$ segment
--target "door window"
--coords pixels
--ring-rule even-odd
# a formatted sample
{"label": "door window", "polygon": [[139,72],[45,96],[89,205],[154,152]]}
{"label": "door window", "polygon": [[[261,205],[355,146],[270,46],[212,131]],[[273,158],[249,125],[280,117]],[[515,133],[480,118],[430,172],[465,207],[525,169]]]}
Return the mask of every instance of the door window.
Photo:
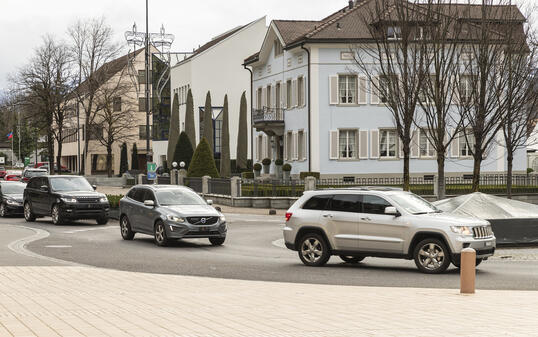
{"label": "door window", "polygon": [[349,194],[339,194],[334,196],[331,200],[329,209],[333,211],[346,212],[356,212],[354,213],[360,212],[361,199],[361,195]]}
{"label": "door window", "polygon": [[128,192],[127,197],[131,198],[131,199],[135,200],[135,194],[137,190],[138,189],[134,188],[132,189]]}
{"label": "door window", "polygon": [[374,214],[384,214],[386,206],[387,207],[391,207],[392,205],[384,199],[380,197],[372,195],[365,195],[364,194],[362,203],[363,205],[363,213]]}
{"label": "door window", "polygon": [[135,193],[134,194],[134,199],[135,201],[143,203],[144,202],[145,192],[147,190],[143,189],[137,189]]}
{"label": "door window", "polygon": [[155,198],[154,193],[150,190],[145,190],[144,198],[142,202],[147,201],[145,200],[150,200],[154,202],[155,202]]}
{"label": "door window", "polygon": [[319,195],[311,198],[303,205],[303,209],[310,210],[325,210],[329,200],[332,198],[332,195]]}

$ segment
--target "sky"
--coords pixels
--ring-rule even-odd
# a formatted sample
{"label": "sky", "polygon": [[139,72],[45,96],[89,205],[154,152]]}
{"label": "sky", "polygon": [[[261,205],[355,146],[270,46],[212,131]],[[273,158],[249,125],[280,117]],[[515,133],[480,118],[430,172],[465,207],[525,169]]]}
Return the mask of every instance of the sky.
{"label": "sky", "polygon": [[[138,31],[145,31],[145,0],[93,0],[89,1],[73,0],[1,0],[2,8],[0,19],[0,41],[3,51],[0,55],[0,91],[10,88],[8,77],[28,62],[35,48],[41,44],[43,35],[49,34],[65,40],[67,28],[79,19],[83,19],[104,16],[113,29],[118,41],[125,41],[124,32],[132,29],[133,23],[137,23]],[[293,19],[318,20],[347,5],[348,0],[269,0],[265,1],[255,0],[149,0],[149,31],[157,33],[163,23],[167,33],[175,34],[175,40],[172,51],[190,51],[208,41],[213,37],[233,28],[266,16],[268,25],[272,19]],[[527,5],[538,0],[513,0]]]}

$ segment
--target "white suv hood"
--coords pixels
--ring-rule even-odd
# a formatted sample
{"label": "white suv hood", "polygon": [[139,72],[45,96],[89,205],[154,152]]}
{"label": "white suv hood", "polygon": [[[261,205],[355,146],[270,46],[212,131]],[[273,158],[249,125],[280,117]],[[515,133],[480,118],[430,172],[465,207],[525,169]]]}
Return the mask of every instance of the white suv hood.
{"label": "white suv hood", "polygon": [[428,221],[434,222],[439,224],[450,225],[458,225],[481,226],[485,226],[490,224],[485,220],[480,219],[456,214],[448,213],[428,213],[430,214],[414,215]]}

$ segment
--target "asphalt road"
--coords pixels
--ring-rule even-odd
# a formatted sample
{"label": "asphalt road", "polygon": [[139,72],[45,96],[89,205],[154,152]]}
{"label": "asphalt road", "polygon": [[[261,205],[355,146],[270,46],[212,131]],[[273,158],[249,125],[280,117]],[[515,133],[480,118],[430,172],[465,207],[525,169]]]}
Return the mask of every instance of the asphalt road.
{"label": "asphalt road", "polygon": [[[79,264],[127,271],[202,276],[221,278],[285,282],[349,285],[439,288],[459,288],[459,270],[452,267],[443,275],[426,275],[418,272],[413,261],[392,259],[368,258],[358,265],[346,265],[337,257],[332,257],[327,267],[313,268],[303,266],[295,252],[283,248],[281,238],[282,218],[277,216],[243,215],[228,214],[229,230],[226,243],[220,247],[212,247],[206,239],[195,239],[174,242],[170,247],[156,247],[151,237],[137,234],[134,241],[122,241],[117,221],[112,221],[106,226],[99,226],[92,222],[79,222],[71,225],[55,226],[46,218],[30,224],[19,218],[0,218],[0,265],[55,265],[62,264],[61,260]],[[526,261],[507,258],[485,261],[479,267],[477,277],[477,289],[538,290],[538,259],[531,258]],[[24,237],[28,238],[31,242],[19,241]]]}

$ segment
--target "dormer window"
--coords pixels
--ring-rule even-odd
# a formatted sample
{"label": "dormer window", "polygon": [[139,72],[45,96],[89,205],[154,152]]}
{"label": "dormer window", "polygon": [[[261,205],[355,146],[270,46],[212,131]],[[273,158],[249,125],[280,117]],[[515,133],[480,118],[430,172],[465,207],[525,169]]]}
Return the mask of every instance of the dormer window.
{"label": "dormer window", "polygon": [[397,40],[401,39],[402,36],[401,31],[401,27],[395,26],[391,26],[387,27],[387,38],[390,40]]}
{"label": "dormer window", "polygon": [[281,44],[280,45],[280,41],[276,40],[274,42],[274,56],[277,57],[283,54],[283,48]]}

